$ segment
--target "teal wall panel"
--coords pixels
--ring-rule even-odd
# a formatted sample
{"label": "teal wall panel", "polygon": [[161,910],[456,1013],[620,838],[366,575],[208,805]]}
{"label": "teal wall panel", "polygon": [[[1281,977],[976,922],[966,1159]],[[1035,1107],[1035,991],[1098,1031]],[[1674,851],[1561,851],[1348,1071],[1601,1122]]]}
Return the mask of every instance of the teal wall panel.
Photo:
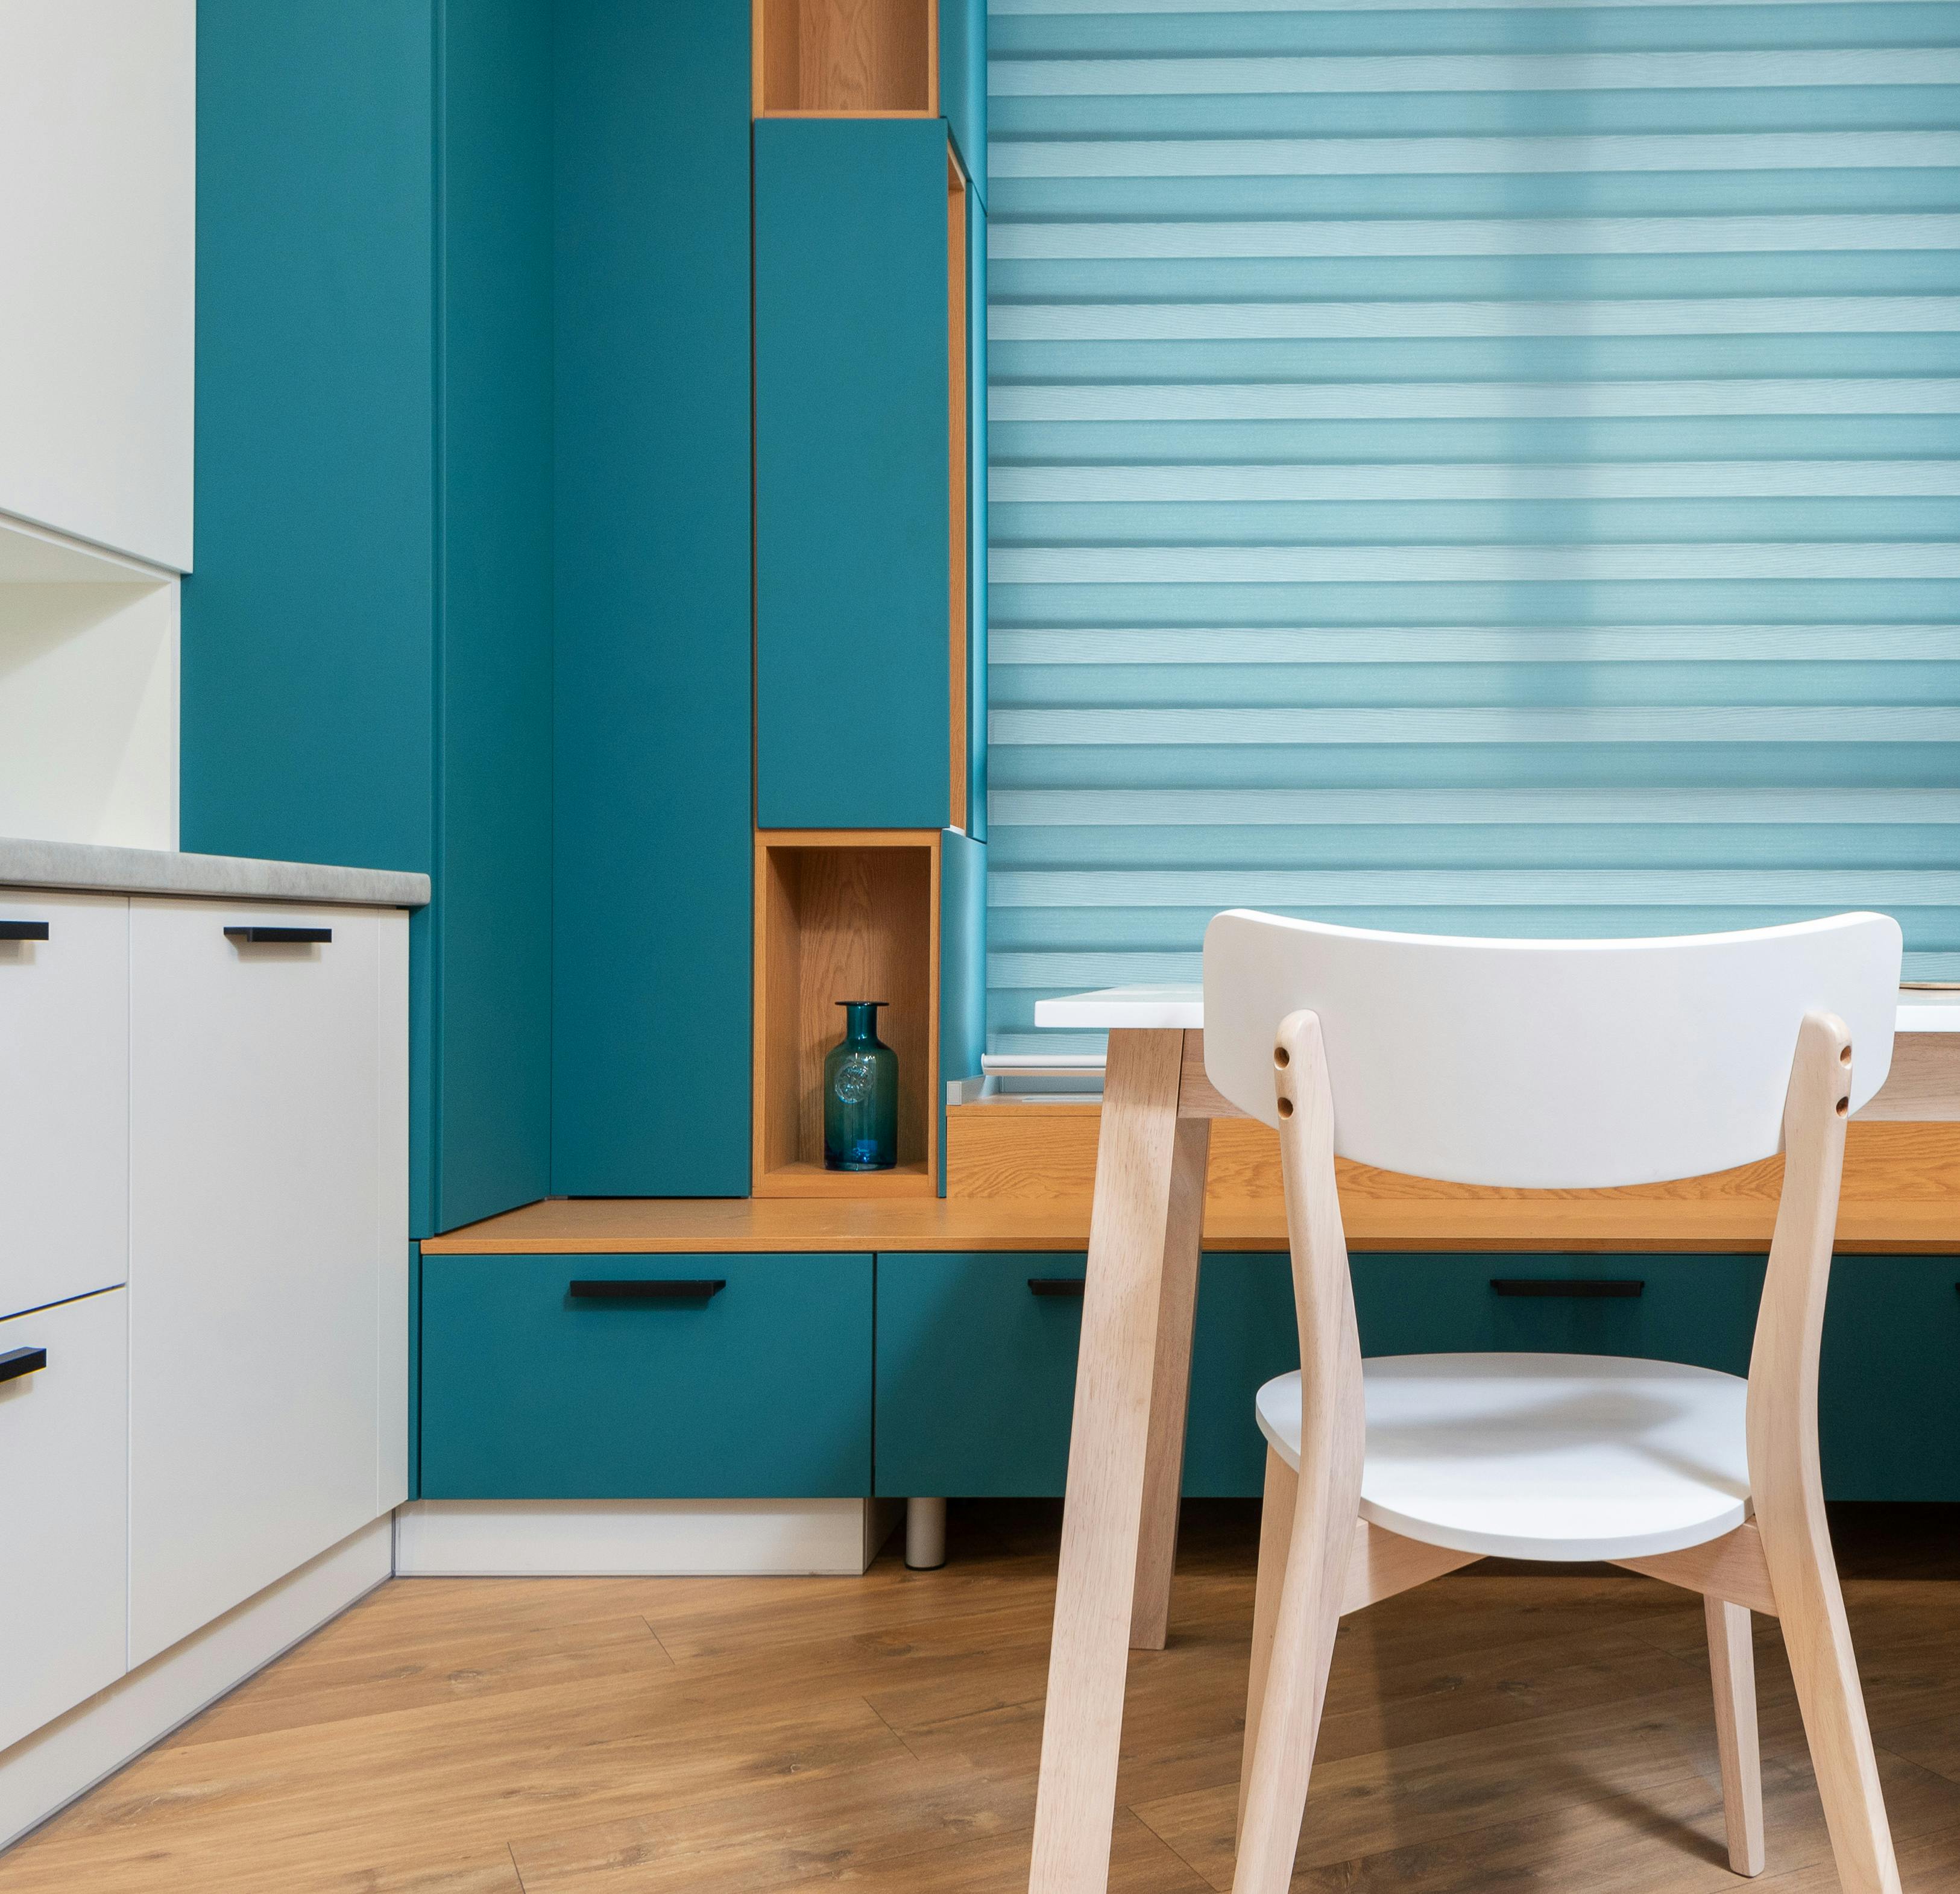
{"label": "teal wall panel", "polygon": [[[941,1081],[950,1082],[980,1074],[985,1046],[986,850],[984,844],[953,830],[943,832],[941,841],[939,1062]],[[940,1099],[940,1192],[945,1190],[944,1085]]]}
{"label": "teal wall panel", "polygon": [[[424,0],[353,0],[335,7],[266,7],[255,0],[200,0],[198,19],[196,570],[183,586],[180,837],[189,850],[418,870],[434,869],[435,496],[434,407],[434,33]],[[428,1134],[432,1050],[429,916],[412,923],[412,1228],[431,1228],[433,1152]]]}
{"label": "teal wall panel", "polygon": [[940,827],[949,819],[947,283],[945,128],[940,121],[777,120],[755,125],[756,676],[757,806],[761,827]]}
{"label": "teal wall panel", "polygon": [[[871,1481],[873,1262],[870,1255],[718,1255],[431,1257],[422,1263],[422,1493],[433,1498],[801,1498],[863,1496]],[[726,1288],[705,1301],[573,1300],[566,1292],[573,1279],[721,1279]]]}
{"label": "teal wall panel", "polygon": [[1033,1006],[1055,992],[1197,977],[1203,927],[1215,910],[1244,904],[1351,925],[1444,933],[1576,936],[1695,933],[1876,907],[1901,920],[1909,977],[1952,978],[1960,968],[1960,612],[1959,259],[1946,218],[1960,200],[1960,8],[1911,4],[1322,6],[1166,5],[1088,11],[1002,4],[991,21],[992,862],[990,1027],[998,1051],[1093,1050],[1100,1036],[1036,1032]]}
{"label": "teal wall panel", "polygon": [[436,867],[440,895],[434,914],[435,1228],[449,1229],[549,1192],[552,839],[552,99],[550,0],[450,0],[441,9],[438,167],[439,218],[438,680]]}
{"label": "teal wall panel", "polygon": [[621,6],[607,0],[561,0],[557,9],[556,776],[552,1187],[559,1194],[743,1194],[748,1190],[752,748],[749,11],[737,5]]}
{"label": "teal wall panel", "polygon": [[529,1200],[547,1189],[547,1117],[550,570],[547,0],[354,0],[338,7],[266,7],[243,0],[202,0],[199,15],[196,570],[184,586],[181,837],[186,849],[421,870],[432,875],[434,902],[411,921],[411,1230],[422,1235]]}

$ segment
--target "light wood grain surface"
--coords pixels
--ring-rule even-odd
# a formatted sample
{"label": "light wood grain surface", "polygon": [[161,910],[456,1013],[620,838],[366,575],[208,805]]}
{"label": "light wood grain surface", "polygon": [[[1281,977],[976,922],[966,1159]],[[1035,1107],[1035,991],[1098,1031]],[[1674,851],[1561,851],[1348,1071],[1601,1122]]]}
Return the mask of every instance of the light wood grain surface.
{"label": "light wood grain surface", "polygon": [[[889,1552],[864,1579],[399,1581],[386,1587],[0,1860],[0,1894],[770,1894],[843,1885],[861,1894],[1023,1894],[1056,1553],[1053,1507],[953,1506],[948,1567],[912,1575]],[[1631,1575],[1487,1575],[1488,1565],[1440,1580],[1342,1622],[1293,1894],[1732,1894],[1701,1601]],[[1169,1648],[1130,1657],[1131,1703],[1114,1831],[1112,1886],[1127,1894],[1201,1894],[1229,1886],[1251,1622],[1256,1508],[1249,1503],[1190,1508]],[[1951,1894],[1960,1867],[1960,1583],[1900,1578],[1846,1586],[1908,1894]],[[1776,1625],[1756,1622],[1768,1854],[1764,1894],[1838,1894]],[[1851,1569],[1874,1568],[1841,1522],[1838,1544]]]}
{"label": "light wood grain surface", "polygon": [[[1099,1109],[1095,1104],[954,1107],[947,1114],[950,1198],[873,1203],[673,1199],[559,1200],[540,1203],[424,1242],[430,1254],[740,1250],[1080,1249],[1087,1241]],[[1774,1225],[1783,1165],[1777,1159],[1693,1183],[1607,1191],[1531,1192],[1473,1190],[1336,1163],[1350,1250],[1767,1250]],[[1960,1125],[1851,1123],[1836,1245],[1841,1254],[1948,1254],[1960,1250]],[[1203,1240],[1209,1249],[1282,1250],[1287,1242],[1274,1134],[1249,1120],[1220,1118],[1212,1121]]]}

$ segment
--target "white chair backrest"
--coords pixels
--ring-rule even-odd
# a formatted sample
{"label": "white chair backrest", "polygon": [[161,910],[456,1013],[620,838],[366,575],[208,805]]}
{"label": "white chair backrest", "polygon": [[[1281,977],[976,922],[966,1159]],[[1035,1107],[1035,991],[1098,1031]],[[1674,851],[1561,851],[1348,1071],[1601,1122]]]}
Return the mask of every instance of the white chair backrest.
{"label": "white chair backrest", "polygon": [[1304,1008],[1319,1015],[1332,1088],[1336,1154],[1393,1171],[1469,1184],[1529,1187],[1602,1187],[1705,1174],[1776,1154],[1799,1025],[1809,1010],[1834,1012],[1850,1028],[1853,1051],[1850,1109],[1864,1104],[1882,1085],[1890,1066],[1903,942],[1891,917],[1866,913],[1736,933],[1647,939],[1501,940],[1371,932],[1234,910],[1214,917],[1204,943],[1204,1054],[1211,1083],[1242,1111],[1276,1127],[1273,1036],[1284,1016]]}

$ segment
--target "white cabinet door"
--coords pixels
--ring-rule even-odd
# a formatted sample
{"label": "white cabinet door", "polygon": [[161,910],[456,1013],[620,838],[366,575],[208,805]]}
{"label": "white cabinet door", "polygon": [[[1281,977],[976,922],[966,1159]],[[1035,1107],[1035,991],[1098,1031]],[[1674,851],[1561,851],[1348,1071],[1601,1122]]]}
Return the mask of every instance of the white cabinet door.
{"label": "white cabinet door", "polygon": [[190,566],[193,412],[196,159],[196,0],[6,0],[0,12],[0,510],[180,570]]}
{"label": "white cabinet door", "polygon": [[0,1317],[123,1282],[126,1273],[129,1078],[129,903],[124,897],[26,894],[0,888],[0,933],[46,930],[46,939],[0,939]]}
{"label": "white cabinet door", "polygon": [[[0,1518],[7,1523],[8,1552],[0,1561],[0,1749],[118,1679],[127,1668],[127,1444],[126,1292],[118,1289],[0,1323]],[[46,1365],[29,1372],[35,1351],[45,1352]]]}
{"label": "white cabinet door", "polygon": [[[374,1518],[380,1511],[380,1100],[379,916],[361,910],[246,907],[136,898],[131,914],[131,1663],[141,1663]],[[323,944],[254,943],[236,931],[250,926],[331,930]]]}

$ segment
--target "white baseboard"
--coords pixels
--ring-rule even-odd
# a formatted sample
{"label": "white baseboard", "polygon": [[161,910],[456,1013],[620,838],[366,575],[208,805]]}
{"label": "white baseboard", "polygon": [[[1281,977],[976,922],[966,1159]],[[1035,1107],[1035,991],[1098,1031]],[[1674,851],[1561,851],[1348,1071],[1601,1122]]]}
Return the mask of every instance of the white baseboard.
{"label": "white baseboard", "polygon": [[0,1755],[0,1848],[37,1826],[336,1616],[391,1575],[391,1521],[384,1515]]}
{"label": "white baseboard", "polygon": [[788,1500],[413,1502],[397,1511],[394,1568],[399,1576],[519,1576],[860,1575],[866,1569],[896,1520],[896,1502],[847,1498]]}

